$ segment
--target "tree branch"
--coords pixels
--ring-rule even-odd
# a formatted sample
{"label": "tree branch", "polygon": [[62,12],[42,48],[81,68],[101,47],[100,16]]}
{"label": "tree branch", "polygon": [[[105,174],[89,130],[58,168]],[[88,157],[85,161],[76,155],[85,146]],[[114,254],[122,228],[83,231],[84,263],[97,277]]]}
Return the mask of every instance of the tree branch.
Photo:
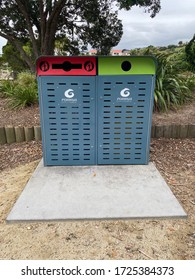
{"label": "tree branch", "polygon": [[23,15],[25,19],[27,24],[27,28],[29,32],[30,37],[32,41],[33,51],[36,57],[40,56],[39,55],[37,44],[34,34],[31,22],[29,16],[28,12],[25,5],[23,4],[21,0],[15,0],[18,5],[20,11]]}
{"label": "tree branch", "polygon": [[67,0],[60,0],[56,2],[55,3],[53,9],[50,16],[49,17],[48,21],[49,25],[53,22],[54,18],[56,18],[56,15],[57,17],[60,13]]}
{"label": "tree branch", "polygon": [[[42,0],[38,0],[39,7],[40,19],[41,19],[40,26],[40,37],[41,47],[43,47],[44,43],[44,37],[46,30],[46,19],[47,13],[44,13],[44,7],[43,2]],[[42,53],[42,50],[41,51]]]}
{"label": "tree branch", "polygon": [[6,34],[0,31],[0,36],[6,39],[15,46],[20,53],[21,56],[28,65],[32,72],[36,71],[35,70],[35,66],[32,62],[31,58],[27,55],[23,48],[22,44],[18,41],[16,37]]}
{"label": "tree branch", "polygon": [[56,30],[58,22],[58,18],[63,8],[67,1],[68,0],[59,0],[54,3],[54,6],[52,11],[46,23],[46,29],[44,41],[43,48],[43,53],[52,54],[54,45],[55,39]]}

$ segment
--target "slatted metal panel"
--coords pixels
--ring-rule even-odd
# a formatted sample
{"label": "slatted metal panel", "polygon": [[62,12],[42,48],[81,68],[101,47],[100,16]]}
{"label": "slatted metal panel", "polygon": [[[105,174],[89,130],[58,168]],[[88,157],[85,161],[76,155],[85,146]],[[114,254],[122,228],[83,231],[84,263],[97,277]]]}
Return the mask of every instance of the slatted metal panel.
{"label": "slatted metal panel", "polygon": [[147,164],[149,159],[149,147],[150,137],[151,121],[153,102],[153,87],[154,77],[151,75],[133,75],[128,77],[122,76],[99,76],[98,79],[98,164]]}
{"label": "slatted metal panel", "polygon": [[89,165],[96,164],[95,137],[96,137],[95,128],[95,116],[96,112],[95,103],[95,76],[88,77],[80,76],[75,77],[67,76],[59,76],[51,77],[49,76],[39,77],[41,117],[43,141],[43,145],[44,165]]}

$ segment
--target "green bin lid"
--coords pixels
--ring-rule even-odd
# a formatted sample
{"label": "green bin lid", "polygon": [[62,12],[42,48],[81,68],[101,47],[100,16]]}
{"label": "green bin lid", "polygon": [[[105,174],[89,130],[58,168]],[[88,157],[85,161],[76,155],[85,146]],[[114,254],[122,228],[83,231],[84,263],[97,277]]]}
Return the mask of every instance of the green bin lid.
{"label": "green bin lid", "polygon": [[98,71],[99,75],[141,75],[145,74],[154,75],[156,72],[156,61],[154,57],[150,56],[122,56],[118,57],[114,56],[101,56],[103,57],[98,57]]}

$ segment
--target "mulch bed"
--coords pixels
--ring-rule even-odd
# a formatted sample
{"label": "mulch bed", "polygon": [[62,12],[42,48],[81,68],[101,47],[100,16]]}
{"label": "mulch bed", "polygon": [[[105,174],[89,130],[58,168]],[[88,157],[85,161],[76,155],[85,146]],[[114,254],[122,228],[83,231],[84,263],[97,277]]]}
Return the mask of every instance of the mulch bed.
{"label": "mulch bed", "polygon": [[12,110],[8,107],[7,100],[2,98],[0,98],[0,127],[7,126],[5,125],[16,126],[23,126],[28,127],[33,126],[40,125],[40,117],[39,106],[37,105],[20,109],[16,109]]}
{"label": "mulch bed", "polygon": [[42,145],[41,141],[32,141],[30,142],[15,143],[11,144],[0,145],[0,171],[7,169],[13,168],[19,166],[19,165],[29,163],[38,159],[41,159],[42,155]]}
{"label": "mulch bed", "polygon": [[153,139],[151,143],[151,159],[156,165],[158,169],[163,176],[174,193],[179,200],[185,207],[188,212],[192,211],[195,204],[195,194],[194,190],[195,182],[195,139],[166,139],[163,138],[159,139]]}
{"label": "mulch bed", "polygon": [[[195,139],[165,139],[152,139],[151,144],[151,161],[154,161],[160,171],[164,172],[166,174],[178,174],[181,167],[187,172],[190,168],[195,168],[194,164],[195,160]],[[0,170],[11,168],[42,158],[42,143],[39,141],[32,141],[30,142],[25,142],[19,143],[7,144],[0,146],[0,159],[1,157],[0,166]]]}

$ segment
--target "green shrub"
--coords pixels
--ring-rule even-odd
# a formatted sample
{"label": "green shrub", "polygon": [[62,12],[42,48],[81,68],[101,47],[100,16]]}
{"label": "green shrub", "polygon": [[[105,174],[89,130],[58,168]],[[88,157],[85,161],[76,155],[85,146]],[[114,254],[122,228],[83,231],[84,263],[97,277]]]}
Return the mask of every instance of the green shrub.
{"label": "green shrub", "polygon": [[20,108],[30,106],[37,103],[38,101],[37,87],[30,86],[28,87],[23,87],[19,85],[17,85],[14,90],[14,93],[10,98],[8,102],[9,106],[14,109],[16,108]]}
{"label": "green shrub", "polygon": [[34,75],[28,72],[21,72],[15,81],[5,81],[1,82],[0,87],[1,97],[5,97],[8,98],[8,105],[12,108],[18,108],[30,106],[34,104],[38,103],[38,92],[37,83],[36,79]]}
{"label": "green shrub", "polygon": [[0,97],[4,98],[9,97],[14,94],[14,86],[15,86],[13,81],[9,80],[2,80],[0,83]]}
{"label": "green shrub", "polygon": [[156,55],[158,66],[157,65],[156,82],[154,98],[154,110],[159,111],[166,111],[166,110],[175,108],[180,105],[182,105],[192,99],[192,92],[189,87],[189,85],[186,79],[186,78],[181,75],[179,75],[177,71],[172,66],[172,65],[169,60],[169,55],[167,54],[160,54]]}
{"label": "green shrub", "polygon": [[17,84],[21,86],[28,87],[29,85],[33,85],[36,84],[36,80],[35,75],[31,73],[26,71],[27,72],[22,72],[17,75],[17,81],[16,79]]}
{"label": "green shrub", "polygon": [[190,70],[193,72],[195,72],[195,33],[193,37],[190,41],[186,46],[185,48],[186,56],[188,62],[190,66]]}
{"label": "green shrub", "polygon": [[191,74],[193,75],[188,75],[186,78],[186,83],[188,87],[191,91],[195,93],[195,75]]}

